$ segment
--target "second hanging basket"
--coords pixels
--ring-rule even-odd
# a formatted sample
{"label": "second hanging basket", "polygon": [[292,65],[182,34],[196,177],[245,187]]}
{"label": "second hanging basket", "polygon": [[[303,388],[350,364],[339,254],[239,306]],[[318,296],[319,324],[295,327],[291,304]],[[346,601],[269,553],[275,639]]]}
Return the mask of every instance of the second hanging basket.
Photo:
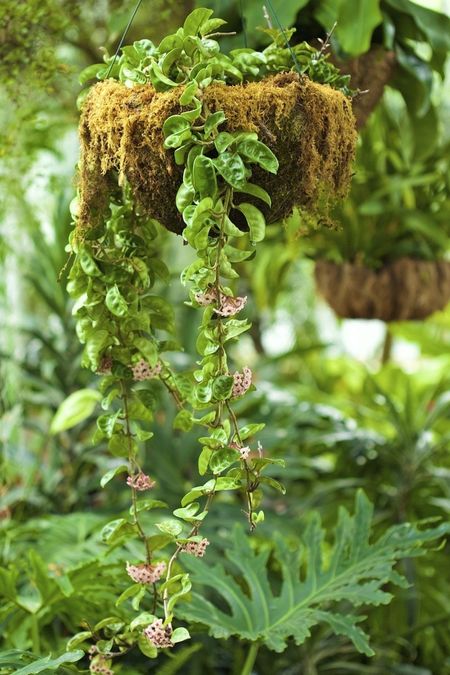
{"label": "second hanging basket", "polygon": [[317,261],[315,269],[315,279],[319,291],[338,316],[342,318],[375,319],[386,321],[422,320],[436,311],[443,309],[450,300],[450,261],[427,261],[408,258],[401,258],[376,270],[350,263],[338,264],[327,261]]}

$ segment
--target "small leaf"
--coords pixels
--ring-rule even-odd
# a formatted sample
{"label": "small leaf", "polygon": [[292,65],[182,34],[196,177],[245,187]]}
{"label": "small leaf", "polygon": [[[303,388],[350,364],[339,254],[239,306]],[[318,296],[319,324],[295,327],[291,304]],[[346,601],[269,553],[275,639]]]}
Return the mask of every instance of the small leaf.
{"label": "small leaf", "polygon": [[115,467],[110,470],[103,475],[100,481],[101,488],[103,487],[113,479],[117,475],[121,473],[128,472],[128,466],[123,464],[117,467]]}
{"label": "small leaf", "polygon": [[184,21],[183,28],[185,35],[189,36],[193,36],[197,35],[200,31],[202,27],[210,18],[213,13],[213,10],[204,8],[197,8],[190,13]]}
{"label": "small leaf", "polygon": [[183,627],[177,627],[173,632],[171,636],[171,640],[174,644],[190,639],[190,635],[187,629]]}
{"label": "small leaf", "polygon": [[116,285],[109,289],[105,297],[105,303],[110,312],[116,316],[121,317],[125,316],[128,312],[128,306],[125,300],[121,294],[117,285]]}
{"label": "small leaf", "polygon": [[265,235],[265,219],[263,213],[257,208],[251,204],[245,202],[238,205],[236,208],[243,213],[247,221],[250,234],[250,239],[254,242],[259,242],[263,240]]}
{"label": "small leaf", "polygon": [[161,532],[177,537],[181,533],[182,529],[182,525],[178,522],[174,520],[167,520],[157,523],[156,526]]}

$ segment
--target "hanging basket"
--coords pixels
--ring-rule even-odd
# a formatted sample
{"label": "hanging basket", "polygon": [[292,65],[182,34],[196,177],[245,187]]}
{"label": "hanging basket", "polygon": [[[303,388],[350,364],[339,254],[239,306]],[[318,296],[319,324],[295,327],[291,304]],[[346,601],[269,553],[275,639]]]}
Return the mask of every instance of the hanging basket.
{"label": "hanging basket", "polygon": [[337,264],[326,261],[316,262],[315,277],[318,290],[340,318],[376,319],[387,321],[421,320],[438,310],[442,310],[450,300],[450,261],[427,261],[403,258],[376,270],[349,263]]}
{"label": "hanging basket", "polygon": [[[276,176],[255,167],[252,181],[267,190],[272,199],[272,207],[266,207],[264,214],[268,223],[273,223],[291,214],[295,205],[312,210],[320,203],[322,209],[329,202],[346,195],[349,187],[356,140],[355,122],[349,98],[328,86],[315,83],[291,71],[242,85],[213,84],[204,90],[203,100],[211,112],[223,110],[227,119],[220,129],[224,131],[254,131],[279,159],[279,170]],[[172,151],[164,149],[163,124],[168,117],[181,112],[179,98],[183,89],[179,87],[158,94],[151,85],[138,85],[130,88],[114,80],[107,80],[94,86],[84,103],[80,122],[81,152],[79,183],[80,189],[80,208],[78,227],[85,231],[100,225],[107,209],[111,195],[124,178],[130,185],[139,208],[147,215],[158,220],[169,230],[180,233],[185,226],[175,204],[176,193],[182,181],[183,168],[175,164]]]}
{"label": "hanging basket", "polygon": [[351,76],[351,87],[362,92],[354,97],[352,103],[358,129],[362,128],[382,97],[385,86],[393,76],[396,63],[394,51],[389,51],[378,45],[374,45],[368,52],[347,61],[342,61],[334,57],[333,61],[340,71]]}

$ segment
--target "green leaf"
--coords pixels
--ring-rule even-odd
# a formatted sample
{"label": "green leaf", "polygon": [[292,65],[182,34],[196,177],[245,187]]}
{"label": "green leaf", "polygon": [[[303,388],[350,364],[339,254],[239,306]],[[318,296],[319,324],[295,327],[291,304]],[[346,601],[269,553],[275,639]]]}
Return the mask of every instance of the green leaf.
{"label": "green leaf", "polygon": [[193,424],[192,415],[189,411],[185,410],[180,410],[177,414],[173,422],[173,428],[178,429],[182,431],[188,431],[192,428]]}
{"label": "green leaf", "polygon": [[198,89],[198,84],[194,81],[187,85],[179,99],[180,105],[184,106],[190,104],[193,100],[195,96]]}
{"label": "green leaf", "polygon": [[360,0],[356,3],[349,2],[344,0],[340,5],[335,33],[340,45],[345,53],[351,56],[356,56],[369,50],[372,34],[375,28],[382,23],[383,18],[380,9],[380,0]]}
{"label": "green leaf", "polygon": [[174,520],[166,520],[159,523],[157,523],[156,526],[160,531],[171,536],[176,537],[181,533],[182,529],[182,525],[178,522]]}
{"label": "green leaf", "polygon": [[117,285],[115,285],[109,289],[105,297],[105,303],[110,312],[116,316],[121,317],[125,316],[128,312],[128,306],[125,300],[121,294]]}
{"label": "green leaf", "polygon": [[263,143],[257,140],[245,140],[237,143],[237,149],[239,153],[247,158],[252,162],[257,164],[270,173],[276,174],[279,167],[279,163],[273,152]]}
{"label": "green leaf", "polygon": [[271,206],[271,198],[267,191],[261,187],[257,185],[247,182],[240,188],[236,188],[236,191],[239,192],[245,193],[260,199],[265,202],[269,206]]}
{"label": "green leaf", "polygon": [[450,51],[450,17],[442,12],[438,12],[419,5],[409,0],[385,0],[386,3],[395,9],[411,16],[417,26],[423,33],[427,40],[435,50],[446,52]]}
{"label": "green leaf", "polygon": [[105,485],[111,481],[115,476],[121,473],[128,472],[128,466],[123,464],[113,468],[104,474],[101,479],[100,482],[101,487],[105,487]]}
{"label": "green leaf", "polygon": [[123,518],[119,518],[108,523],[104,526],[101,532],[101,537],[104,542],[110,545],[130,534],[134,535],[136,532],[135,526],[130,523]]}
{"label": "green leaf", "polygon": [[204,8],[197,8],[190,13],[184,21],[183,28],[185,35],[190,36],[190,35],[194,36],[198,34],[203,26],[210,18],[213,13],[213,10]]}
{"label": "green leaf", "polygon": [[240,155],[236,153],[227,152],[222,153],[217,159],[213,160],[217,170],[224,179],[234,188],[240,188],[246,183],[249,172],[246,168]]}
{"label": "green leaf", "polygon": [[100,392],[90,389],[82,389],[69,395],[60,405],[54,416],[50,426],[50,434],[56,434],[71,428],[83,421],[91,416],[97,404],[102,398]]}
{"label": "green leaf", "polygon": [[33,675],[50,670],[50,671],[54,671],[64,664],[74,663],[80,660],[84,657],[84,652],[80,650],[74,650],[63,654],[53,659],[50,655],[44,658],[39,659],[24,667],[14,671],[16,675]]}
{"label": "green leaf", "polygon": [[219,474],[236,462],[240,459],[239,453],[235,450],[227,448],[224,448],[213,453],[210,459],[209,463],[209,467],[211,471],[215,474]]}
{"label": "green leaf", "polygon": [[173,632],[171,636],[171,640],[174,644],[190,639],[190,635],[187,629],[183,627],[177,627]]}
{"label": "green leaf", "polygon": [[194,159],[192,173],[192,181],[194,188],[199,194],[201,199],[208,197],[214,198],[217,192],[217,186],[216,173],[213,162],[210,158],[200,155]]}
{"label": "green leaf", "polygon": [[265,219],[263,213],[258,208],[251,204],[246,202],[244,202],[235,207],[242,212],[246,219],[249,229],[251,242],[259,242],[263,240],[265,235]]}
{"label": "green leaf", "polygon": [[[240,526],[235,526],[232,546],[227,547],[225,554],[237,573],[233,576],[220,564],[209,566],[203,561],[188,557],[182,562],[190,572],[194,586],[206,586],[223,597],[218,606],[194,589],[190,601],[179,606],[177,613],[181,618],[206,625],[212,637],[228,639],[232,634],[253,642],[261,641],[270,649],[281,653],[286,647],[287,638],[292,637],[297,645],[303,644],[310,635],[310,628],[324,622],[334,633],[347,637],[361,653],[370,656],[374,654],[368,643],[368,637],[358,625],[365,617],[339,613],[335,608],[343,601],[354,606],[388,604],[393,596],[385,590],[387,583],[405,586],[406,581],[394,568],[397,562],[404,558],[424,554],[424,545],[450,533],[450,523],[423,531],[407,523],[392,527],[374,543],[370,543],[373,508],[361,490],[356,497],[354,517],[341,507],[334,535],[334,545],[326,548],[326,565],[322,560],[324,533],[318,513],[312,516],[301,545],[293,548],[276,532],[274,536],[276,557],[282,573],[282,583],[278,594],[274,595],[269,575],[273,562],[268,566],[269,549],[256,552]],[[229,606],[229,613],[222,609],[224,605]],[[244,593],[242,581],[249,591]]]}
{"label": "green leaf", "polygon": [[83,631],[74,635],[67,643],[67,649],[70,650],[75,647],[84,642],[92,637],[92,632],[90,631]]}
{"label": "green leaf", "polygon": [[[143,511],[147,511],[155,509],[167,508],[167,504],[163,501],[147,498],[149,499],[143,499],[137,500],[136,505],[136,510],[138,513]],[[130,508],[130,513],[132,516],[134,512],[134,508],[133,504]]]}
{"label": "green leaf", "polygon": [[208,137],[212,132],[215,129],[221,124],[226,121],[226,117],[223,111],[218,111],[208,116],[205,123],[204,130],[205,137]]}

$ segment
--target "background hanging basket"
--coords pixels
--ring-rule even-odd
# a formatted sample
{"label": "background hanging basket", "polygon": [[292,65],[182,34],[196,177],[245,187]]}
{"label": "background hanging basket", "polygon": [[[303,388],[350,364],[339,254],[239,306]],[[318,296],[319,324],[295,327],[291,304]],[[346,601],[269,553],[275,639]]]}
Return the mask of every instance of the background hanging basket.
{"label": "background hanging basket", "polygon": [[333,61],[340,71],[351,75],[351,87],[365,93],[357,94],[352,101],[353,111],[355,115],[358,129],[364,126],[371,112],[375,109],[383,94],[385,86],[393,77],[396,63],[395,52],[386,50],[378,45],[374,45],[369,51],[355,58],[345,61],[334,57]]}
{"label": "background hanging basket", "polygon": [[450,300],[450,261],[426,261],[407,258],[402,258],[375,271],[365,267],[348,263],[338,264],[326,261],[316,262],[315,277],[318,289],[339,317],[344,318],[377,319],[388,321],[415,320],[423,319],[438,310],[442,310]]}
{"label": "background hanging basket", "polygon": [[[295,205],[312,210],[319,204],[323,208],[330,201],[346,195],[349,186],[356,141],[355,121],[349,98],[328,86],[312,82],[307,78],[290,72],[268,77],[262,81],[238,85],[213,84],[204,91],[203,99],[211,112],[224,110],[227,120],[220,129],[228,131],[255,131],[277,156],[280,166],[276,177],[256,167],[252,181],[267,190],[272,199],[272,208],[265,207],[265,216],[268,224],[290,215]],[[168,229],[180,233],[185,226],[174,202],[182,177],[183,168],[175,164],[172,151],[164,149],[163,124],[168,117],[181,111],[179,100],[182,87],[158,94],[151,85],[140,85],[130,88],[114,80],[108,80],[94,86],[84,103],[80,124],[80,133],[82,149],[80,164],[80,208],[78,227],[85,231],[100,225],[107,209],[111,195],[124,176],[129,183],[137,203],[144,213],[158,220]]]}

